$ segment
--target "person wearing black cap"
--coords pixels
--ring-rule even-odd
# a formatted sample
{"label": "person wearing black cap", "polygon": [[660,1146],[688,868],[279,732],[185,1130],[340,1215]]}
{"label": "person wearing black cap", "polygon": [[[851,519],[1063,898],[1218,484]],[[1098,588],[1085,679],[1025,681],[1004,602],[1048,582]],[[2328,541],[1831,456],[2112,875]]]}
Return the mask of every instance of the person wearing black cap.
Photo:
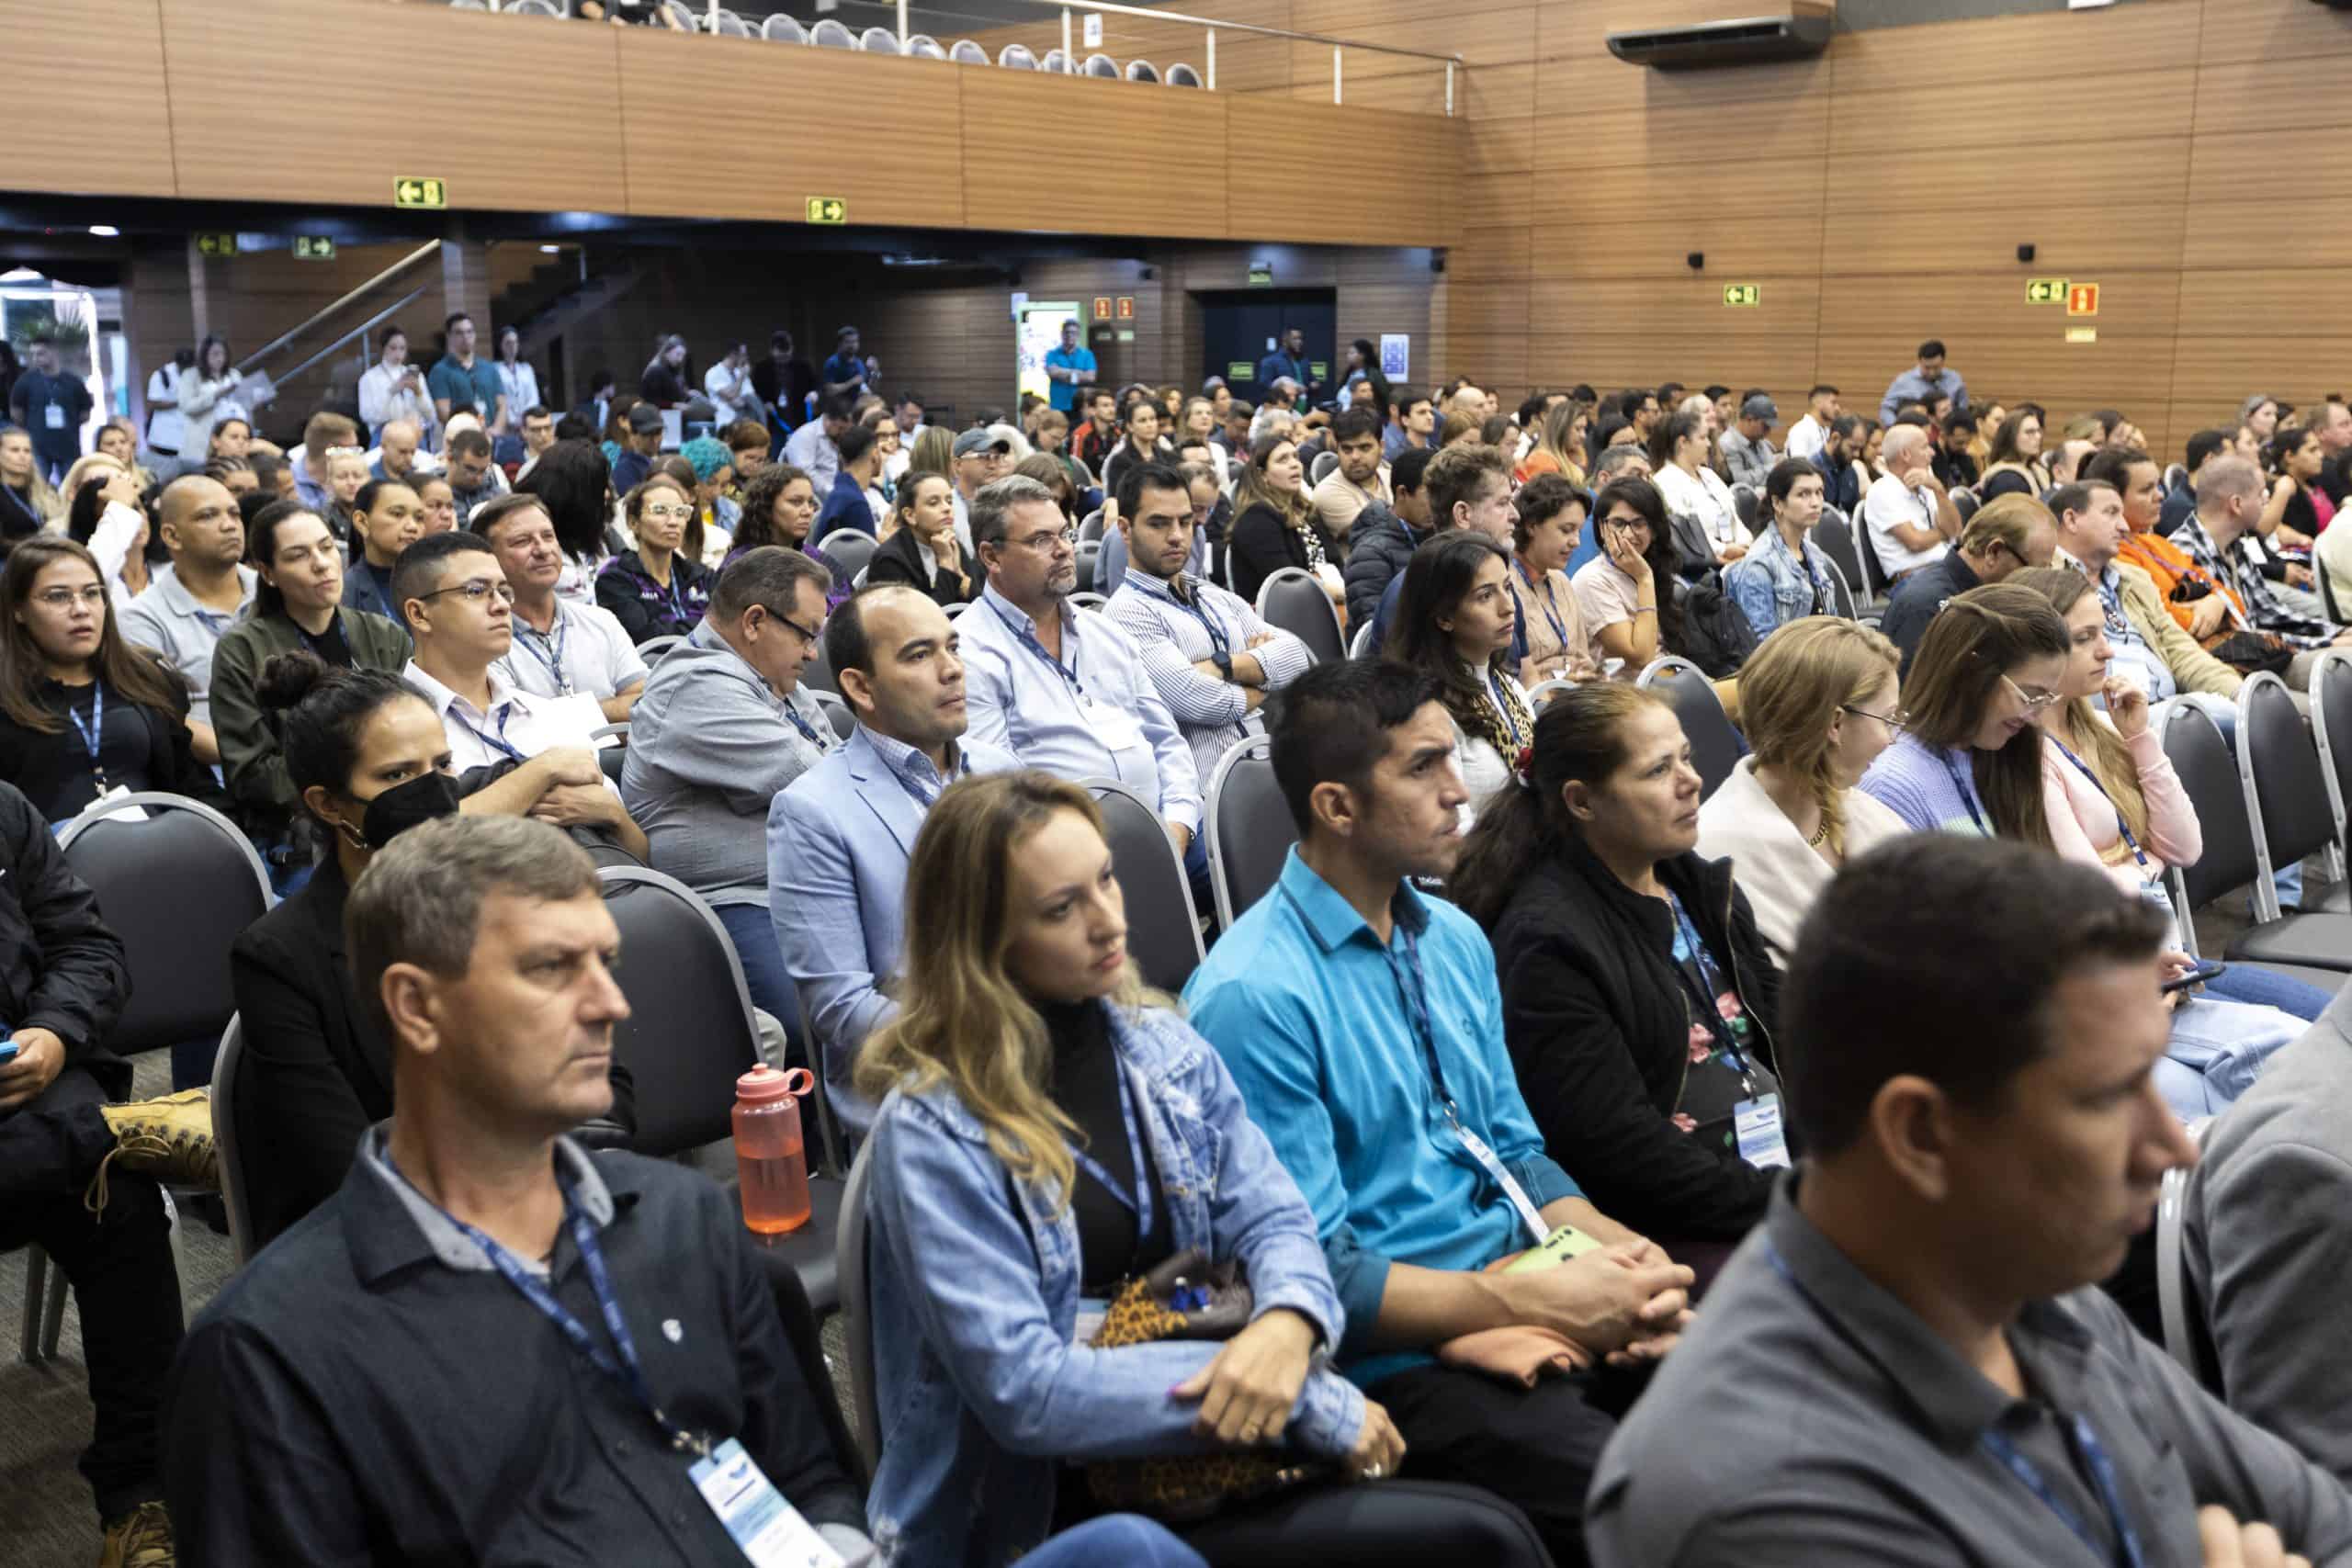
{"label": "person wearing black cap", "polygon": [[1775,402],[1766,392],[1750,392],[1743,400],[1732,427],[1719,437],[1719,448],[1729,483],[1749,485],[1760,492],[1774,465],[1781,457],[1768,437],[1778,418]]}
{"label": "person wearing black cap", "polygon": [[612,485],[616,493],[627,495],[650,475],[652,457],[659,453],[664,424],[660,410],[649,402],[635,403],[627,414],[628,437],[612,469]]}

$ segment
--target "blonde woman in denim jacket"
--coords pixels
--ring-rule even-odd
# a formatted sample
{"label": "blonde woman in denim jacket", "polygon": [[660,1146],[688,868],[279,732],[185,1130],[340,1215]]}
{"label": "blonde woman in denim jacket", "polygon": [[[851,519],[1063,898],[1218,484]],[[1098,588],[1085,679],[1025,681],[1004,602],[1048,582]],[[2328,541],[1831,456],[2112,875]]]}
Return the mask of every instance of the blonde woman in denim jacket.
{"label": "blonde woman in denim jacket", "polygon": [[[910,856],[901,1011],[862,1052],[857,1087],[883,1102],[871,1133],[869,1264],[882,1453],[868,1504],[869,1526],[887,1562],[996,1568],[1096,1511],[1079,1463],[1249,1449],[1328,1468],[1324,1476],[1178,1529],[1216,1565],[1334,1561],[1352,1563],[1546,1562],[1523,1517],[1478,1489],[1393,1481],[1405,1447],[1385,1411],[1327,1365],[1344,1325],[1312,1218],[1213,1049],[1139,983],[1125,953],[1125,908],[1097,807],[1083,787],[1027,771],[971,778],[950,786],[932,807]],[[1254,1294],[1253,1321],[1231,1339],[1092,1348],[1093,1315],[1125,1280],[1193,1247],[1240,1265]]]}

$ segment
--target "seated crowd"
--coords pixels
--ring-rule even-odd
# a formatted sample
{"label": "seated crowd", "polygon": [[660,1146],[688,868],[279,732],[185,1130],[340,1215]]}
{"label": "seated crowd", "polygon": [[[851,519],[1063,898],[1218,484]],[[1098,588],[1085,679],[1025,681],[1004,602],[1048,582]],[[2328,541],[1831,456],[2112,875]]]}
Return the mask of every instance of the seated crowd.
{"label": "seated crowd", "polygon": [[[1050,400],[953,434],[878,396],[854,328],[821,368],[734,344],[695,390],[682,340],[557,421],[509,330],[491,362],[461,317],[428,377],[396,333],[350,417],[321,410],[265,487],[220,431],[246,413],[217,341],[177,372],[174,450],[57,452],[0,426],[0,1246],[39,1245],[76,1291],[96,1427],[84,1462],[114,1563],[398,1562],[1379,1563],[1611,1564],[2352,1562],[2351,1385],[2321,1303],[2344,1280],[2352,996],[2255,963],[2203,970],[2166,873],[2200,863],[2206,830],[2161,741],[2158,704],[2227,705],[2259,671],[2308,695],[2339,626],[2326,526],[2352,479],[2352,412],[2330,397],[2298,428],[2261,398],[2168,476],[2125,419],[1976,401],[1931,341],[1862,421],[1825,384],[1788,431],[1760,388],[1535,392],[1511,415],[1467,380],[1437,400],[1381,380],[1363,343],[1324,408],[1274,354],[1264,400],[1083,381],[1069,333]],[[673,976],[631,974],[598,868],[640,864],[676,879],[733,949],[771,1066],[810,1068],[822,1118],[865,1162],[872,1471],[845,1444],[807,1306],[721,1187],[638,1145],[639,1092],[615,1031]],[[237,1103],[209,1104],[210,1043],[173,1050],[173,1095],[137,1102],[109,1038],[135,964],[56,836],[146,790],[211,807],[250,840],[281,899],[234,937]],[[184,1327],[163,1188],[219,1185],[213,1117],[234,1116],[252,1258]],[[1218,789],[1248,776],[1283,852],[1224,920]],[[2183,1194],[2194,1366],[2158,1344],[2157,1190],[2193,1166]],[[1710,778],[1656,665],[1719,699],[1741,754]],[[1204,955],[1153,990],[1129,937],[1174,922]]]}

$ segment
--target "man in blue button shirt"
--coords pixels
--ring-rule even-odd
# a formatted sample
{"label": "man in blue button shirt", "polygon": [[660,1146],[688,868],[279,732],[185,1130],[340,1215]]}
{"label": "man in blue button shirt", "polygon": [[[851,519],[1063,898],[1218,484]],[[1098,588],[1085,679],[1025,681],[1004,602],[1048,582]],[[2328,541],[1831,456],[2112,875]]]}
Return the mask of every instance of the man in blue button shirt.
{"label": "man in blue button shirt", "polygon": [[[1446,875],[1462,848],[1457,811],[1468,795],[1453,765],[1453,730],[1430,676],[1393,664],[1360,660],[1313,667],[1269,705],[1272,768],[1300,836],[1275,889],[1234,923],[1184,989],[1192,1021],[1223,1055],[1247,1104],[1312,1208],[1348,1319],[1339,1365],[1387,1409],[1408,1442],[1405,1476],[1478,1483],[1524,1508],[1561,1564],[1582,1563],[1583,1495],[1613,1423],[1589,1400],[1588,1367],[1656,1359],[1682,1322],[1690,1271],[1597,1211],[1544,1150],[1506,1052],[1494,955],[1483,933],[1453,905],[1417,893],[1408,878]],[[1598,1246],[1559,1264],[1510,1274],[1485,1270],[1535,1243],[1536,1228],[1571,1227]],[[1578,1370],[1522,1386],[1476,1368],[1533,1367],[1509,1353],[1532,1343]],[[1440,1361],[1442,1345],[1467,1365]]]}
{"label": "man in blue button shirt", "polygon": [[1049,383],[1049,400],[1052,407],[1067,414],[1074,411],[1077,388],[1093,381],[1098,365],[1091,352],[1080,344],[1080,324],[1074,319],[1062,323],[1060,344],[1045,355],[1045,366]]}

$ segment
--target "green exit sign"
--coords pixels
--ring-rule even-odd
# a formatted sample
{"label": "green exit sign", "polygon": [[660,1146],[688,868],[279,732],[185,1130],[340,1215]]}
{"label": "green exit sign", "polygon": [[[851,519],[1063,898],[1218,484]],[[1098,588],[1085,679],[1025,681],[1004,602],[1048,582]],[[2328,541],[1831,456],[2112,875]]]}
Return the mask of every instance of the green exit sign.
{"label": "green exit sign", "polygon": [[198,251],[200,255],[210,257],[224,257],[236,255],[238,249],[237,235],[232,232],[209,232],[196,234],[195,239]]}
{"label": "green exit sign", "polygon": [[1723,291],[1724,304],[1728,307],[1760,307],[1760,286],[1751,283],[1724,285]]}
{"label": "green exit sign", "polygon": [[1254,367],[1250,361],[1228,361],[1227,378],[1229,382],[1243,382],[1254,379]]}
{"label": "green exit sign", "polygon": [[847,221],[846,202],[844,198],[811,197],[806,200],[807,220],[809,223],[824,225],[844,225]]}
{"label": "green exit sign", "polygon": [[2054,304],[2065,302],[2069,295],[2070,282],[2066,277],[2028,279],[2026,295],[2029,304]]}
{"label": "green exit sign", "polygon": [[396,208],[410,209],[442,209],[448,206],[447,182],[439,177],[402,176],[394,180],[394,200]]}
{"label": "green exit sign", "polygon": [[293,242],[293,254],[297,260],[323,261],[334,259],[336,252],[335,242],[327,235],[296,235]]}

